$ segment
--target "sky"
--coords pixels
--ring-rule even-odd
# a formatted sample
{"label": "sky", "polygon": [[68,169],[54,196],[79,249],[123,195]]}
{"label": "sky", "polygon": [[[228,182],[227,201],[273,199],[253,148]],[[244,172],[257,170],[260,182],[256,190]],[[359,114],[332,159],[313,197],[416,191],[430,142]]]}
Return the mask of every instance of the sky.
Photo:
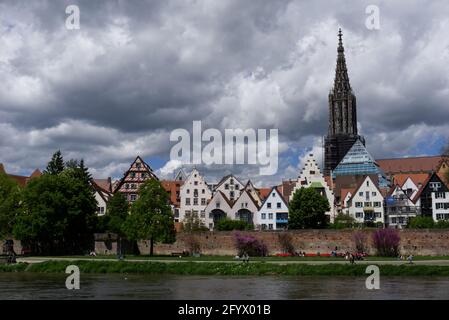
{"label": "sky", "polygon": [[[138,154],[143,157],[161,178],[171,178],[180,164],[170,161],[170,151],[175,143],[170,141],[170,133],[177,128],[192,130],[192,122],[200,119],[204,128],[215,128],[221,131],[230,128],[279,129],[279,166],[275,175],[260,177],[258,165],[196,165],[210,182],[216,182],[225,174],[232,173],[243,180],[250,178],[258,185],[270,186],[298,176],[303,156],[312,151],[320,164],[322,159],[321,138],[327,134],[329,91],[332,87],[337,54],[338,28],[342,28],[345,51],[351,86],[357,99],[359,133],[365,136],[369,152],[376,158],[386,158],[438,154],[449,137],[449,5],[446,0],[424,1],[339,1],[210,0],[94,1],[39,1],[1,0],[0,8],[0,161],[10,173],[29,174],[36,168],[44,169],[53,152],[60,149],[66,160],[83,158],[95,177],[121,177]],[[66,28],[67,5],[77,5],[80,12],[80,29]],[[379,28],[367,28],[366,22],[372,12],[365,13],[370,4],[379,8]]]}

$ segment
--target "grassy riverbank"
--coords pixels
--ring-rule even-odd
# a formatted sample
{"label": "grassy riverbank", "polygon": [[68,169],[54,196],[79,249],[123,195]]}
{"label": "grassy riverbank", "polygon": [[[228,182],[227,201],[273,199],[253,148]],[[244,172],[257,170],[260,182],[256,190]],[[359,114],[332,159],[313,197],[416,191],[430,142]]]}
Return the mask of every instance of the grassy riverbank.
{"label": "grassy riverbank", "polygon": [[[55,273],[64,273],[67,265],[77,265],[82,273],[116,273],[165,274],[190,275],[254,275],[258,276],[269,275],[282,275],[323,276],[366,276],[365,272],[367,265],[357,264],[353,265],[347,264],[333,264],[315,265],[293,264],[284,265],[255,262],[247,264],[241,263],[229,264],[231,263],[222,263],[204,262],[200,263],[192,262],[171,263],[155,262],[102,261],[87,261],[79,260],[77,261],[48,261],[40,263],[29,264],[21,263],[14,265],[0,265],[0,272],[32,272]],[[384,265],[380,266],[380,273],[384,276],[449,276],[449,266],[413,265],[404,264],[400,265]]]}

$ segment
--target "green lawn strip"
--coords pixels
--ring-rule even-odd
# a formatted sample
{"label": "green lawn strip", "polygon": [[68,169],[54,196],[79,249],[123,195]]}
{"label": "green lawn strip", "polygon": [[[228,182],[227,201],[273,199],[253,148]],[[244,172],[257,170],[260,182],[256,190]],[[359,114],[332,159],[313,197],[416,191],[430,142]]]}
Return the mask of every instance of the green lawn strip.
{"label": "green lawn strip", "polygon": [[[0,267],[0,271],[20,271],[54,273],[64,273],[67,265],[77,265],[82,273],[120,273],[153,274],[201,275],[233,275],[237,276],[242,275],[286,275],[309,276],[365,276],[366,265],[335,264],[317,265],[294,264],[282,265],[253,262],[248,264],[242,263],[233,264],[208,262],[202,263],[188,262],[176,263],[148,262],[104,261],[93,261],[79,260],[75,261],[48,261],[40,263],[30,264],[27,268],[24,263],[13,266]],[[414,265],[402,264],[404,265],[384,265],[380,266],[380,273],[384,276],[449,276],[449,266],[436,266]]]}

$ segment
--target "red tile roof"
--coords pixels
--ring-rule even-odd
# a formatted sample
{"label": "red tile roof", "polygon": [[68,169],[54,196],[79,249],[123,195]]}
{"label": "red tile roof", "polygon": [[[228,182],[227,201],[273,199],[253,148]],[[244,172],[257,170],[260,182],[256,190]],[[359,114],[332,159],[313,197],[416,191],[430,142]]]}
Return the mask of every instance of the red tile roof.
{"label": "red tile roof", "polygon": [[424,183],[429,176],[429,173],[418,173],[412,174],[414,173],[409,173],[407,174],[394,174],[392,181],[393,184],[402,187],[408,178],[410,178],[415,184],[417,186]]}
{"label": "red tile roof", "polygon": [[437,171],[441,162],[444,157],[442,156],[427,156],[423,157],[412,157],[406,158],[388,159],[384,159],[376,160],[377,163],[384,172],[388,174],[403,173],[422,173],[426,172],[429,173],[433,171]]}

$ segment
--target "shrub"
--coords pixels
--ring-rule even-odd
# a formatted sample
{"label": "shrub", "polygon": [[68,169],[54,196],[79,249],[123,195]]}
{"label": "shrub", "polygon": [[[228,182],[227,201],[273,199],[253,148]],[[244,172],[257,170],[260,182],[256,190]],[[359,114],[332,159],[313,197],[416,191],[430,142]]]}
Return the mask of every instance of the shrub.
{"label": "shrub", "polygon": [[445,220],[442,220],[438,221],[435,225],[436,228],[443,229],[449,228],[449,221]]}
{"label": "shrub", "polygon": [[433,228],[435,224],[432,217],[428,217],[418,216],[419,217],[414,217],[410,219],[408,227],[411,228],[420,229],[424,229]]}
{"label": "shrub", "polygon": [[382,256],[398,256],[399,253],[400,237],[398,230],[394,229],[378,229],[373,234],[373,243],[377,251],[377,255]]}
{"label": "shrub", "polygon": [[295,253],[295,249],[293,243],[293,239],[291,235],[291,234],[284,232],[283,233],[279,233],[278,236],[279,243],[284,253],[288,253],[294,255]]}
{"label": "shrub", "polygon": [[333,223],[329,225],[329,228],[334,229],[338,229],[353,228],[356,223],[355,219],[351,216],[349,214],[339,213],[335,218]]}
{"label": "shrub", "polygon": [[352,237],[356,251],[356,252],[360,253],[367,252],[368,250],[368,243],[367,234],[364,232],[355,232]]}
{"label": "shrub", "polygon": [[237,251],[239,256],[241,256],[245,253],[251,256],[268,256],[268,250],[265,244],[252,236],[244,235],[240,235],[238,232],[235,236],[235,243]]}
{"label": "shrub", "polygon": [[219,231],[224,231],[241,230],[239,231],[245,230],[249,230],[253,229],[253,226],[244,221],[238,220],[233,220],[226,218],[227,219],[222,219],[218,221],[215,225],[215,229]]}

